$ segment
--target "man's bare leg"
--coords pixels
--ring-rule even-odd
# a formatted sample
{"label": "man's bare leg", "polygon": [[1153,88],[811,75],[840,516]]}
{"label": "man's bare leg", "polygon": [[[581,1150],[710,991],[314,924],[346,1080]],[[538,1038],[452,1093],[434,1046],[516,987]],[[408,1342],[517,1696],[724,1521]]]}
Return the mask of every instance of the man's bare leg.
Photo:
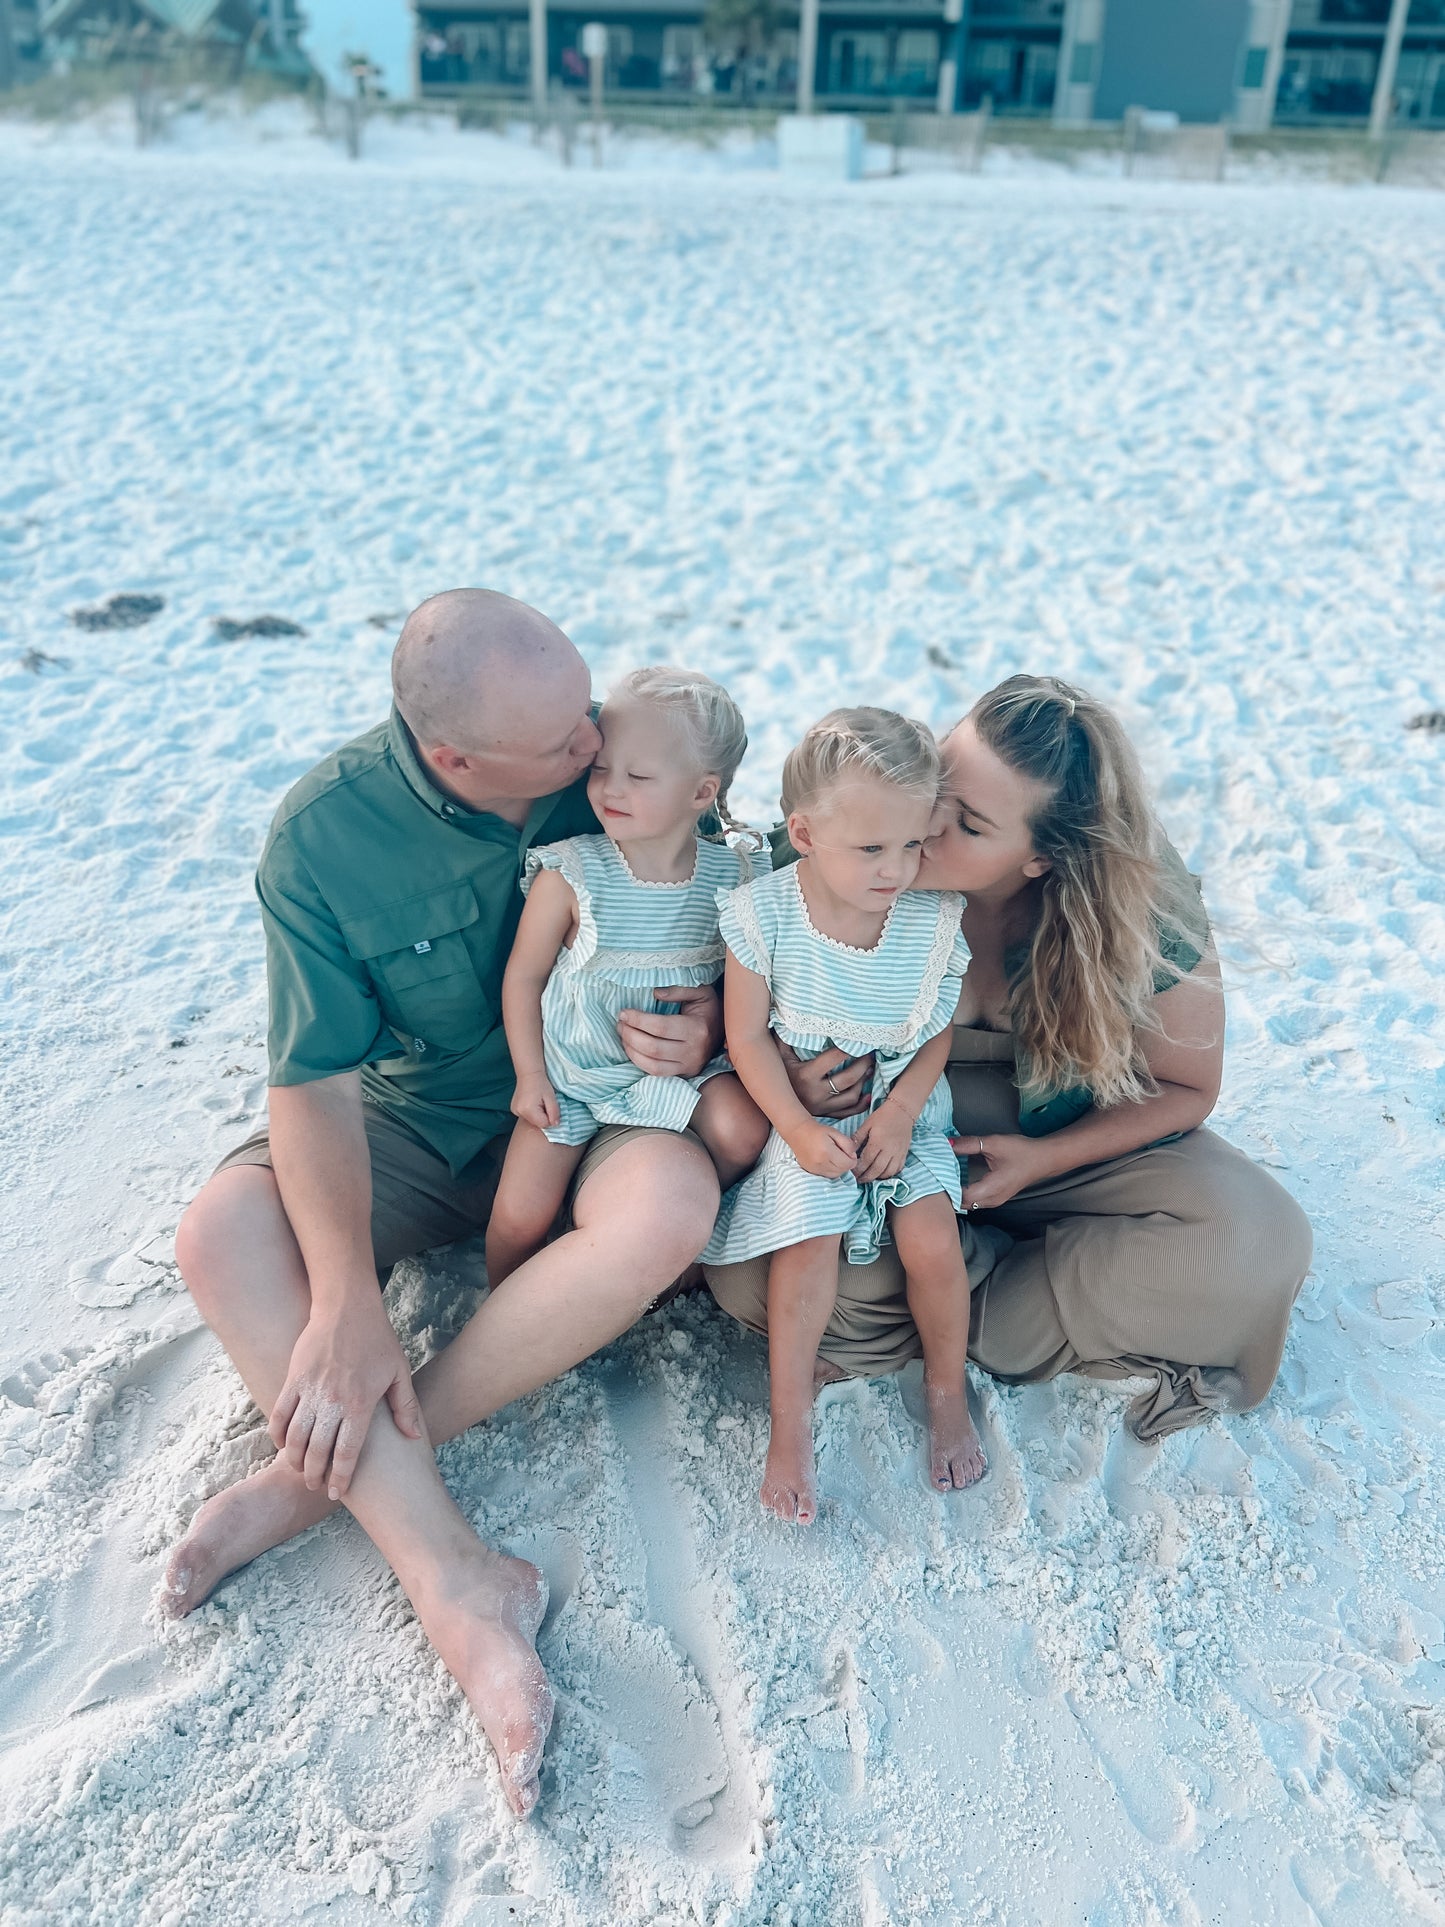
{"label": "man's bare leg", "polygon": [[[545,1603],[545,1587],[536,1567],[490,1550],[478,1539],[444,1488],[428,1441],[402,1435],[383,1401],[374,1417],[345,1503],[395,1572],[431,1642],[461,1686],[497,1754],[507,1801],[520,1816],[529,1813],[537,1797],[542,1752],[552,1715],[552,1698],[533,1645]],[[309,1315],[310,1296],[300,1256],[271,1174],[255,1166],[222,1172],[206,1189],[204,1209],[189,1215],[178,1240],[178,1256],[192,1291],[262,1410],[268,1410],[284,1381],[292,1348]],[[188,1610],[203,1573],[207,1534],[191,1534],[172,1558],[161,1601],[173,1614]]]}
{"label": "man's bare leg", "polygon": [[[584,1182],[574,1203],[574,1229],[547,1247],[488,1298],[457,1339],[417,1374],[414,1383],[431,1439],[440,1444],[565,1371],[627,1329],[695,1257],[708,1237],[717,1204],[717,1181],[708,1158],[690,1140],[657,1136],[625,1144]],[[269,1171],[244,1191],[230,1185],[234,1169],[210,1181],[191,1208],[176,1244],[182,1271],[203,1312],[228,1348],[229,1315],[216,1300],[233,1301],[252,1320],[266,1274],[289,1247],[299,1269],[299,1259]],[[163,1600],[177,1617],[195,1608],[232,1571],[335,1511],[324,1490],[308,1490],[300,1474],[281,1459],[205,1503],[172,1556]]]}

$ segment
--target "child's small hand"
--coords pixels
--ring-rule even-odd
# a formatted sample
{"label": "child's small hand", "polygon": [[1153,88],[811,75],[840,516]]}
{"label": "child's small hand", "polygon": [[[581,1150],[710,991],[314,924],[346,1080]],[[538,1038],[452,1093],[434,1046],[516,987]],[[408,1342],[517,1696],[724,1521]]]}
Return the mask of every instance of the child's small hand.
{"label": "child's small hand", "polygon": [[520,1120],[541,1129],[557,1125],[560,1121],[560,1109],[555,1092],[546,1076],[539,1074],[520,1078],[510,1107],[513,1114]]}
{"label": "child's small hand", "polygon": [[891,1099],[884,1101],[869,1117],[857,1136],[858,1160],[855,1174],[859,1183],[894,1177],[901,1171],[909,1153],[914,1125],[914,1121],[899,1102]]}
{"label": "child's small hand", "polygon": [[811,1120],[787,1140],[801,1167],[812,1175],[829,1178],[843,1177],[853,1173],[856,1157],[854,1140],[824,1124]]}

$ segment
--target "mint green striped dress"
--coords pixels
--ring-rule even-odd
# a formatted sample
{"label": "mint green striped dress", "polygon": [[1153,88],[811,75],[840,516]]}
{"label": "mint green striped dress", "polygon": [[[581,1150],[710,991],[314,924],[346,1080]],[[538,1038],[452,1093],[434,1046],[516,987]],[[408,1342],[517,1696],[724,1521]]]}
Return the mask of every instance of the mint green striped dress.
{"label": "mint green striped dress", "polygon": [[687,1127],[704,1081],[731,1068],[725,1056],[714,1058],[696,1078],[651,1075],[641,1071],[625,1056],[616,1025],[623,1009],[675,1010],[655,1003],[652,992],[659,985],[697,986],[719,980],[725,955],[718,922],[718,898],[768,867],[770,856],[698,837],[693,877],[677,884],[637,880],[611,838],[593,833],[529,850],[521,888],[526,892],[539,869],[559,871],[577,899],[579,924],[572,946],[561,948],[542,997],[545,1066],[558,1098],[561,1122],[544,1133],[553,1143],[585,1144],[604,1123],[681,1130]]}
{"label": "mint green striped dress", "polygon": [[[956,893],[909,891],[896,900],[877,944],[866,951],[830,938],[814,928],[802,893],[799,863],[735,889],[722,900],[720,926],[725,943],[740,963],[767,980],[772,1000],[770,1030],[806,1060],[836,1046],[854,1057],[876,1052],[873,1105],[880,1103],[922,1044],[952,1024],[970,954],[960,928],[964,899]],[[773,1130],[758,1165],[725,1195],[703,1263],[733,1264],[815,1237],[834,1233],[844,1240],[850,1263],[871,1263],[887,1238],[886,1209],[942,1192],[961,1208],[960,1164],[949,1142],[953,1110],[946,1078],[940,1078],[916,1123],[907,1160],[897,1177],[859,1185],[853,1177],[821,1178],[804,1171],[783,1139]],[[823,1120],[854,1137],[867,1119]]]}

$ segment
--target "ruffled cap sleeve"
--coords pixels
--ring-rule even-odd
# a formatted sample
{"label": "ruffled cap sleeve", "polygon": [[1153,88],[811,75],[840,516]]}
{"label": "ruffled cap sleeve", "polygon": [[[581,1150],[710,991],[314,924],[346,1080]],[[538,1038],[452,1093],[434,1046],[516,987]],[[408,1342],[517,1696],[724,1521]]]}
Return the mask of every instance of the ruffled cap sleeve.
{"label": "ruffled cap sleeve", "polygon": [[527,850],[520,884],[524,895],[529,894],[532,882],[539,871],[546,869],[560,873],[572,890],[578,906],[579,928],[571,948],[571,960],[574,967],[584,965],[595,953],[598,946],[598,933],[587,875],[587,868],[582,840],[573,838]]}
{"label": "ruffled cap sleeve", "polygon": [[771,983],[772,969],[771,947],[759,915],[760,907],[755,883],[750,882],[732,889],[717,892],[719,927],[726,946],[743,966]]}

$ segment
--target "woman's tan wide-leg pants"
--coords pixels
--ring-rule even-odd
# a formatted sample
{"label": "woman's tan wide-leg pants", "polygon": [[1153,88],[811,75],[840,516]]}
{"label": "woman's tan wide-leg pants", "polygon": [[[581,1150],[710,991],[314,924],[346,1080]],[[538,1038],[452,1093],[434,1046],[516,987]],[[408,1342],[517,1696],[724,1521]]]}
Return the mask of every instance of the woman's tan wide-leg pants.
{"label": "woman's tan wide-leg pants", "polygon": [[[1072,1370],[1098,1377],[1153,1376],[1158,1384],[1131,1404],[1127,1423],[1144,1440],[1199,1422],[1215,1410],[1248,1408],[1266,1397],[1279,1366],[1288,1318],[1311,1259],[1311,1227],[1297,1204],[1267,1173],[1210,1131],[1202,1130],[1032,1187],[999,1209],[959,1221],[972,1290],[970,1359],[1005,1382],[1039,1380]],[[819,1349],[822,1357],[853,1377],[894,1372],[921,1353],[896,1252],[890,1245],[871,1266],[841,1265],[837,1305]],[[958,1131],[970,1134],[1017,1128],[1017,1095],[1003,1063],[951,1064]],[[767,1258],[708,1271],[708,1282],[720,1306],[754,1331],[767,1332]]]}

